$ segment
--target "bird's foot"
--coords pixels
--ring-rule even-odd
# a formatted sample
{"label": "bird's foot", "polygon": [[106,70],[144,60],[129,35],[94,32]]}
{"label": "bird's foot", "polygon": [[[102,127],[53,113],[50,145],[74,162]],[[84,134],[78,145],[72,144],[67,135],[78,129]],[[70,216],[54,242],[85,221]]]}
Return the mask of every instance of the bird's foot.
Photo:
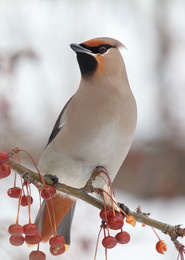
{"label": "bird's foot", "polygon": [[46,174],[45,176],[53,181],[53,185],[56,189],[56,187],[59,181],[58,177],[55,175],[50,174]]}
{"label": "bird's foot", "polygon": [[[122,203],[119,203],[118,201],[118,206],[128,215],[130,211],[130,210],[127,206]],[[124,215],[123,212],[122,214]]]}

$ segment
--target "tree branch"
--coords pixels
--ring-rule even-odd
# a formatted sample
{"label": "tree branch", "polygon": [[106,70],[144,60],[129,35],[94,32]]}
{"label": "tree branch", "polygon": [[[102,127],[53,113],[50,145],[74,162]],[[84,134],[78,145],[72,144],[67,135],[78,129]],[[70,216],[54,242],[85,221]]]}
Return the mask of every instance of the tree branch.
{"label": "tree branch", "polygon": [[[128,215],[132,215],[135,219],[136,221],[147,225],[159,230],[165,234],[169,235],[174,244],[178,251],[179,252],[183,251],[185,247],[176,240],[180,237],[184,237],[185,235],[185,229],[180,227],[180,225],[177,225],[173,226],[169,224],[158,221],[149,217],[150,214],[145,213],[141,212],[141,210],[139,206],[137,210],[138,211],[132,211],[128,208],[126,206]],[[77,189],[66,185],[59,182],[56,186],[56,190],[67,194],[85,201],[86,202],[98,208],[99,209],[103,209],[104,205],[103,201],[101,201],[93,197],[86,193],[92,192],[91,179],[92,177],[92,181],[96,176],[96,168],[91,177],[84,188],[80,189]],[[23,179],[27,180],[31,183],[32,183],[38,187],[38,183],[43,184],[39,174],[19,164],[12,160],[9,160],[8,164],[9,164],[11,168],[19,174]],[[46,185],[52,185],[55,183],[51,179],[45,176],[42,176],[43,179]]]}

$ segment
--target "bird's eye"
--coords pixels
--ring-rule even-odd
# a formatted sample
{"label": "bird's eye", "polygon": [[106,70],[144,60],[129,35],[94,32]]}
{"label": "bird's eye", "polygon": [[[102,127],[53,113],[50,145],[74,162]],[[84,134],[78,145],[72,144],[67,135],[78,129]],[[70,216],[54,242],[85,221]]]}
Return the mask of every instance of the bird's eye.
{"label": "bird's eye", "polygon": [[108,49],[104,46],[100,46],[98,50],[100,54],[101,53],[102,54],[106,52],[107,50]]}

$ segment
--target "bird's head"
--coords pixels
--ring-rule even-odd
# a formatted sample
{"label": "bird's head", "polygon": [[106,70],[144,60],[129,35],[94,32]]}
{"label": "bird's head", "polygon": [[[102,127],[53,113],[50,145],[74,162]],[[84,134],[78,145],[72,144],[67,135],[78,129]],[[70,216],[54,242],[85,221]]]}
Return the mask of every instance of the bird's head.
{"label": "bird's head", "polygon": [[80,67],[81,73],[83,78],[87,79],[91,77],[92,76],[96,76],[96,74],[99,78],[101,75],[106,76],[111,76],[116,75],[123,72],[122,70],[125,69],[124,63],[121,54],[119,50],[119,47],[124,47],[124,45],[118,41],[114,39],[105,37],[100,37],[102,38],[97,38],[86,41],[79,44],[72,44],[70,45],[73,50],[77,53],[77,59]]}

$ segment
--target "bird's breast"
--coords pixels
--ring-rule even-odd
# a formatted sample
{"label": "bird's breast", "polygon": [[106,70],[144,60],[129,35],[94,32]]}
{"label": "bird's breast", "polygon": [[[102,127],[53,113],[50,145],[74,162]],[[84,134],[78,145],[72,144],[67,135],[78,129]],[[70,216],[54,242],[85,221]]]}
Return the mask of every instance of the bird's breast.
{"label": "bird's breast", "polygon": [[[88,180],[93,170],[97,166],[104,166],[107,170],[112,180],[113,180],[126,156],[132,141],[135,128],[135,123],[129,123],[129,117],[132,116],[132,105],[125,98],[125,103],[121,98],[115,97],[106,98],[102,96],[97,96],[96,99],[88,95],[88,99],[81,94],[79,98],[76,94],[71,101],[63,118],[63,125],[61,130],[45,150],[41,158],[39,165],[42,172],[47,173],[49,172],[58,176],[60,181],[70,186],[78,188],[83,187]],[[96,184],[100,187],[102,184],[102,179],[99,179]],[[52,142],[55,148],[53,155],[52,154]],[[118,102],[122,102],[118,106]]]}

